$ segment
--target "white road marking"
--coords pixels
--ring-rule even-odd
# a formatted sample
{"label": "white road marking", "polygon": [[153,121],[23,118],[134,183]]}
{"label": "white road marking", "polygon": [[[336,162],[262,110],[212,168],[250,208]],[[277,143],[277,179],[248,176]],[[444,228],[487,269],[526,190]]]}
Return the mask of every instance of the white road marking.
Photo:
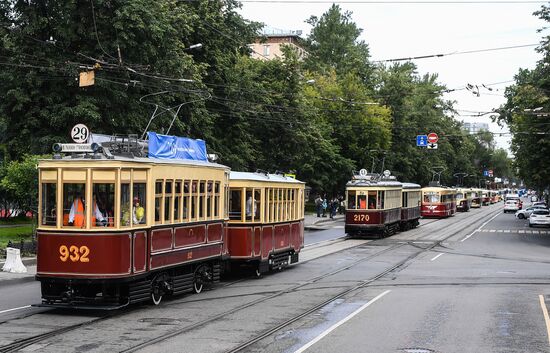
{"label": "white road marking", "polygon": [[463,242],[469,238],[477,232],[481,231],[482,228],[491,221],[495,218],[501,214],[499,213],[497,213],[487,221],[482,224],[479,228],[475,230],[470,234],[461,240],[459,241]]}
{"label": "white road marking", "polygon": [[294,352],[295,353],[302,353],[316,343],[329,334],[337,328],[348,321],[359,313],[378,300],[390,292],[392,290],[387,290],[371,300],[352,313],[346,317],[326,330],[318,336]]}
{"label": "white road marking", "polygon": [[434,261],[435,260],[441,256],[445,254],[443,253],[441,253],[435,256],[435,257],[430,260],[430,261]]}
{"label": "white road marking", "polygon": [[25,306],[16,308],[9,309],[1,311],[0,310],[0,314],[1,314],[13,311],[29,308],[32,306],[30,305]]}
{"label": "white road marking", "polygon": [[545,304],[544,298],[543,295],[539,295],[539,298],[544,317],[548,335],[549,343],[550,345],[550,319],[547,308]]}

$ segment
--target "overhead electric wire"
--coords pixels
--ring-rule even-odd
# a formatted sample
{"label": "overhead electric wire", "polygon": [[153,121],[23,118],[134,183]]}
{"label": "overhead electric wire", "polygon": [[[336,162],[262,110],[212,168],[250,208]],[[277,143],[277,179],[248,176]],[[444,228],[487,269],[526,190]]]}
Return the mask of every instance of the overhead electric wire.
{"label": "overhead electric wire", "polygon": [[394,62],[415,60],[447,56],[468,54],[485,52],[505,50],[529,47],[539,46],[541,44],[539,43],[535,44],[528,44],[512,46],[501,47],[480,49],[475,50],[459,51],[452,52],[448,53],[434,54],[418,56],[399,58],[379,60],[373,60],[372,63]]}

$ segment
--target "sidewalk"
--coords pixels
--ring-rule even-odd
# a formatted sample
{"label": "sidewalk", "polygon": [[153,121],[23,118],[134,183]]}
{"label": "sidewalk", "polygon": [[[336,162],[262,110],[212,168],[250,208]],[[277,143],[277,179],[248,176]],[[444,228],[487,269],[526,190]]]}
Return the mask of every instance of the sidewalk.
{"label": "sidewalk", "polygon": [[23,258],[22,260],[27,269],[27,273],[13,273],[5,272],[1,270],[5,263],[5,259],[0,260],[0,285],[13,284],[26,282],[30,282],[35,280],[34,276],[36,275],[36,258]]}
{"label": "sidewalk", "polygon": [[316,214],[305,214],[304,223],[304,227],[307,231],[309,229],[313,230],[318,229],[323,229],[321,228],[317,228],[319,227],[324,223],[334,221],[338,221],[343,220],[345,219],[345,215],[337,214],[332,220],[328,215],[325,217],[317,217]]}

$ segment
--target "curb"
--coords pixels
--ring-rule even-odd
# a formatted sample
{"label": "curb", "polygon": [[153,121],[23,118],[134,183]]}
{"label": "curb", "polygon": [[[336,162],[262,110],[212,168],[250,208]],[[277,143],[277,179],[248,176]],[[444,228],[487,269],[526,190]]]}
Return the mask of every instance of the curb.
{"label": "curb", "polygon": [[0,279],[0,284],[10,285],[23,284],[21,283],[34,282],[35,280],[35,275],[27,275],[24,277],[12,278]]}

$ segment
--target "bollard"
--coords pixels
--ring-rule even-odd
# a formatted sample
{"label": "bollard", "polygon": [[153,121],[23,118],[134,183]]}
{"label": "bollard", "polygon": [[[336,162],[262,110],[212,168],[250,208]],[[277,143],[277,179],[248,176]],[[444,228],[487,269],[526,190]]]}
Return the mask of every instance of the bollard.
{"label": "bollard", "polygon": [[20,250],[15,248],[6,248],[6,261],[2,269],[4,272],[19,273],[26,273],[27,269],[22,262],[21,256],[20,254]]}

